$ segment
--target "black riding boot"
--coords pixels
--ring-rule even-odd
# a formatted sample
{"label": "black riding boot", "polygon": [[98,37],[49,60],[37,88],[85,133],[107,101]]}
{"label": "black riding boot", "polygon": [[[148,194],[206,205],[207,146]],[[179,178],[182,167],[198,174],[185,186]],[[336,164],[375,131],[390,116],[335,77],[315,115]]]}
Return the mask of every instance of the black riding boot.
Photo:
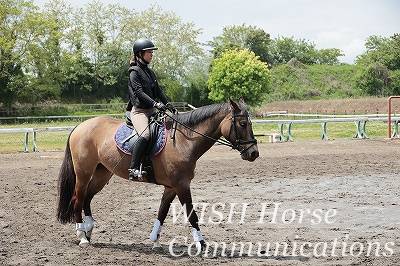
{"label": "black riding boot", "polygon": [[146,175],[146,171],[140,171],[140,164],[142,156],[144,153],[146,149],[148,142],[148,140],[147,140],[141,136],[140,135],[132,150],[132,160],[131,165],[129,171],[129,178],[130,180],[134,180]]}

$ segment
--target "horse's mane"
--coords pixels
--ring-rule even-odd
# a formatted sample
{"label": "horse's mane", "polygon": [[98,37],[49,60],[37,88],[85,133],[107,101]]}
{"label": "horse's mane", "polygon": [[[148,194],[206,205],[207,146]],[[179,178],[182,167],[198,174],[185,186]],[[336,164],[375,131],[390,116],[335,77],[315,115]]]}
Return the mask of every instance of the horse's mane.
{"label": "horse's mane", "polygon": [[183,114],[175,115],[175,118],[180,122],[188,126],[193,126],[206,119],[213,116],[222,111],[229,111],[231,106],[227,103],[223,103],[221,104],[215,104],[202,107]]}

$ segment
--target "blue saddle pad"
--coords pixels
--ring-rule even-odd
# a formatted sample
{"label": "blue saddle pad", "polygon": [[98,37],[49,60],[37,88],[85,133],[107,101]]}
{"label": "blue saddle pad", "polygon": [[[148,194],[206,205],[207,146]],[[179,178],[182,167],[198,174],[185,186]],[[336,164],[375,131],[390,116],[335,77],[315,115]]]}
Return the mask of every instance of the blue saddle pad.
{"label": "blue saddle pad", "polygon": [[[115,134],[114,139],[117,146],[120,150],[126,154],[131,155],[132,146],[135,144],[135,140],[137,136],[137,134],[135,130],[127,126],[126,123],[122,123],[118,128]],[[166,130],[165,126],[160,126],[158,130],[157,137],[156,141],[155,141],[150,150],[147,154],[147,156],[155,156],[159,154],[165,146],[166,142]]]}

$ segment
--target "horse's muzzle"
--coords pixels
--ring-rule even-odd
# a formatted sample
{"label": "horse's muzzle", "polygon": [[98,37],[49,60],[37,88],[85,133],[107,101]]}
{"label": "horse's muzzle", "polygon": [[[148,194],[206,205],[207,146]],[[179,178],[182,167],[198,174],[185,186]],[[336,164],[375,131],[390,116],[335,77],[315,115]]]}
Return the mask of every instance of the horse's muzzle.
{"label": "horse's muzzle", "polygon": [[245,160],[252,162],[259,157],[259,152],[257,148],[256,149],[256,145],[253,149],[253,147],[245,152],[241,154],[242,159]]}

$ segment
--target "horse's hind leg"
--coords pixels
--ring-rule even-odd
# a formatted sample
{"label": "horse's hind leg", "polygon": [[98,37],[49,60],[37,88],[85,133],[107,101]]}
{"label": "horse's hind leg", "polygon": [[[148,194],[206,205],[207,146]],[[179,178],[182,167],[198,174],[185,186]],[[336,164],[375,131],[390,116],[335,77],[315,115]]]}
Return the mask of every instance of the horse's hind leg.
{"label": "horse's hind leg", "polygon": [[154,242],[153,248],[160,247],[159,240],[162,227],[164,221],[168,213],[170,206],[171,202],[175,199],[176,193],[174,189],[170,187],[165,187],[158,213],[158,217],[153,227],[152,231],[150,235],[150,240]]}
{"label": "horse's hind leg", "polygon": [[85,164],[81,163],[75,163],[74,166],[76,175],[75,194],[73,198],[74,206],[74,211],[76,226],[76,234],[80,242],[79,245],[83,247],[89,245],[89,241],[87,240],[86,233],[85,224],[83,223],[82,212],[83,207],[85,200],[87,189],[92,176],[96,168],[96,164],[86,160]]}
{"label": "horse's hind leg", "polygon": [[96,194],[102,190],[104,186],[108,183],[112,175],[110,171],[105,167],[101,164],[98,164],[94,173],[89,183],[87,190],[83,208],[85,216],[84,222],[87,240],[90,241],[91,236],[94,225],[94,220],[92,216],[91,206],[90,205],[91,201]]}
{"label": "horse's hind leg", "polygon": [[90,244],[86,237],[86,233],[85,224],[83,223],[82,214],[82,210],[86,193],[86,191],[88,184],[90,180],[90,176],[85,178],[84,178],[80,175],[77,174],[77,182],[75,188],[75,194],[72,202],[74,202],[74,210],[76,226],[76,234],[80,242],[79,245],[83,247],[84,247]]}

